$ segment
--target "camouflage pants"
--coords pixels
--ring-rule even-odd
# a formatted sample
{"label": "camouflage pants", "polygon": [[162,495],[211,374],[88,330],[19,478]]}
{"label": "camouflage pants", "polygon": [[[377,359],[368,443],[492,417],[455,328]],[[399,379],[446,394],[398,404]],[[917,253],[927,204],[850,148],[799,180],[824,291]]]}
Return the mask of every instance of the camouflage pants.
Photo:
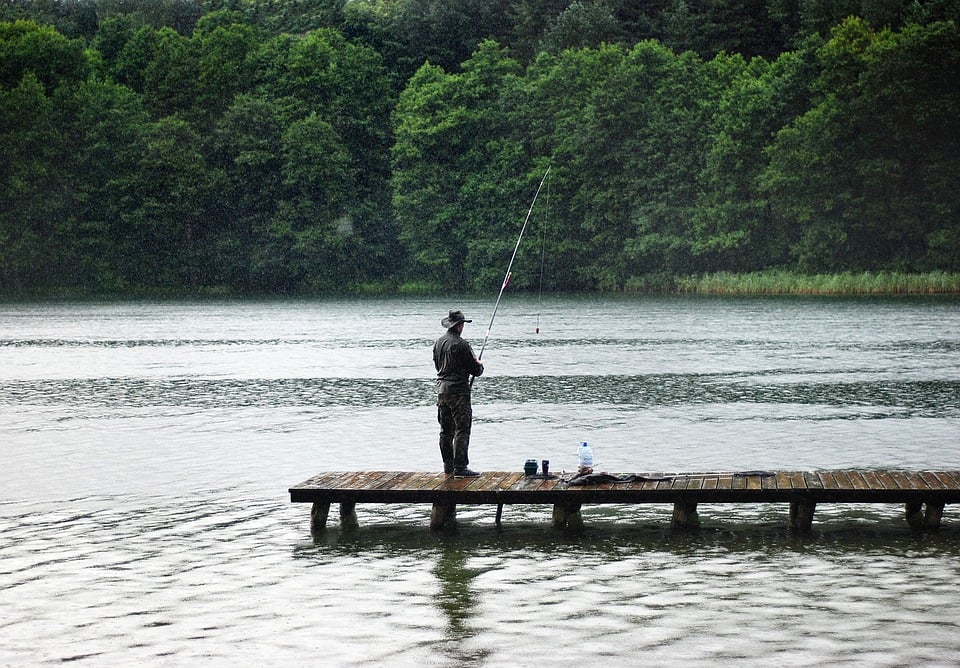
{"label": "camouflage pants", "polygon": [[437,402],[440,431],[439,445],[445,472],[452,472],[456,469],[467,468],[469,461],[468,452],[472,420],[472,408],[469,394],[439,394]]}

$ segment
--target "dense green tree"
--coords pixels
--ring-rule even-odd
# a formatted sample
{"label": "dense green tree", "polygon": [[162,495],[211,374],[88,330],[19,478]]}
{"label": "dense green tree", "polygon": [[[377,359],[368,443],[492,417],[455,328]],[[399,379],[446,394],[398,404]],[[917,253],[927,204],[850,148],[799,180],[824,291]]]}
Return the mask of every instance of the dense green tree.
{"label": "dense green tree", "polygon": [[508,13],[509,2],[505,0],[461,0],[455,3],[444,0],[395,0],[388,21],[388,26],[391,32],[401,38],[407,52],[407,58],[414,67],[426,61],[450,72],[456,71],[459,67],[485,39],[501,40],[509,32]]}
{"label": "dense green tree", "polygon": [[200,68],[196,52],[192,47],[191,41],[169,28],[161,28],[157,33],[150,59],[143,69],[143,90],[144,104],[155,120],[178,113],[187,113],[192,110],[201,83],[211,83],[200,81]]}
{"label": "dense green tree", "polygon": [[619,43],[624,37],[623,30],[609,6],[601,0],[587,1],[575,0],[560,13],[552,27],[545,32],[540,42],[540,48],[553,53],[557,53],[565,49],[595,46],[605,43]]}
{"label": "dense green tree", "polygon": [[103,76],[112,76],[117,70],[117,62],[124,48],[138,28],[131,17],[127,15],[107,17],[100,23],[92,43],[92,48],[98,57],[99,74]]}
{"label": "dense green tree", "polygon": [[271,242],[275,249],[273,254],[282,264],[275,270],[278,275],[286,277],[287,287],[308,286],[314,288],[331,289],[350,284],[358,278],[355,265],[359,244],[355,244],[354,232],[348,210],[354,180],[350,172],[350,154],[331,125],[316,114],[291,124],[281,139],[283,159],[281,171],[285,193],[271,224]]}
{"label": "dense green tree", "polygon": [[[585,212],[594,209],[590,202],[592,184],[603,181],[608,172],[594,179],[591,173],[584,173],[584,160],[593,159],[603,166],[603,157],[583,152],[589,141],[584,137],[590,125],[594,98],[599,97],[610,75],[622,65],[625,50],[612,44],[601,48],[569,50],[555,56],[542,53],[528,71],[523,84],[522,99],[527,103],[513,114],[517,135],[530,145],[529,155],[550,161],[552,168],[541,210],[544,228],[540,231],[551,271],[545,273],[545,285],[558,289],[584,289],[594,284],[598,256],[591,242],[592,234],[589,223],[585,224]],[[633,113],[624,108],[624,114]]]}
{"label": "dense green tree", "polygon": [[526,62],[532,61],[540,50],[540,43],[544,35],[573,0],[516,0],[510,4],[509,14],[511,25],[511,31],[505,42],[511,46],[512,50],[521,61]]}
{"label": "dense green tree", "polygon": [[143,149],[143,135],[148,126],[148,118],[140,97],[127,88],[110,82],[91,80],[80,85],[71,100],[61,108],[64,143],[70,149],[63,159],[62,170],[69,175],[71,206],[62,211],[60,225],[64,242],[56,261],[62,266],[63,284],[71,287],[116,291],[131,287],[122,272],[129,253],[139,254],[139,249],[129,247],[123,240],[126,233],[123,223],[136,213],[138,202],[130,188],[131,175],[138,173]]}
{"label": "dense green tree", "polygon": [[651,44],[633,58],[644,68],[649,86],[653,87],[650,96],[643,94],[649,121],[639,129],[635,184],[629,191],[632,208],[630,218],[635,231],[625,243],[632,275],[653,272],[690,273],[702,270],[693,255],[691,222],[695,215],[697,198],[701,188],[700,180],[709,147],[708,132],[721,90],[729,81],[729,72],[721,68],[708,69],[700,59],[689,52],[672,59],[668,54],[658,53]]}
{"label": "dense green tree", "polygon": [[200,0],[89,0],[97,6],[98,15],[103,17],[118,16],[131,16],[137,25],[145,25],[157,29],[168,27],[185,36],[191,34],[199,18],[203,15],[204,11]]}
{"label": "dense green tree", "polygon": [[136,172],[132,174],[125,186],[129,194],[138,197],[133,210],[120,221],[116,232],[123,262],[120,273],[124,281],[131,286],[170,289],[182,287],[194,289],[206,283],[208,230],[205,225],[204,204],[209,195],[210,182],[199,147],[199,138],[188,123],[174,117],[166,117],[149,125],[145,130],[143,149]]}
{"label": "dense green tree", "polygon": [[236,22],[239,17],[238,13],[222,12],[204,17],[199,21],[192,38],[192,44],[197,60],[197,95],[193,102],[196,115],[213,119],[220,117],[231,104],[235,96],[240,93],[252,90],[256,73],[254,62],[255,55],[262,41],[262,35],[251,26]]}
{"label": "dense green tree", "polygon": [[[519,65],[511,59],[494,42],[486,42],[458,74],[447,74],[437,67],[425,65],[415,75],[401,97],[394,116],[396,141],[393,150],[393,204],[403,240],[412,251],[415,274],[452,288],[463,289],[489,279],[485,274],[476,274],[488,266],[491,239],[498,249],[505,242],[499,206],[503,172],[495,167],[486,179],[476,177],[499,159],[504,148],[504,92],[519,73]],[[484,205],[477,206],[473,203],[479,196]]]}
{"label": "dense green tree", "polygon": [[457,103],[456,77],[445,73],[441,68],[426,64],[416,72],[401,95],[394,114],[394,131],[396,139],[393,149],[393,209],[399,223],[401,239],[409,249],[415,264],[408,270],[415,275],[423,275],[440,283],[463,288],[465,281],[466,244],[458,223],[462,217],[461,202],[458,196],[464,175],[455,169],[457,157],[466,152],[470,129],[465,127],[468,110]]}
{"label": "dense green tree", "polygon": [[76,201],[71,188],[73,177],[67,166],[72,138],[64,129],[62,117],[72,105],[73,90],[86,78],[89,67],[79,43],[65,38],[49,26],[41,26],[31,21],[19,21],[12,23],[0,23],[0,156],[0,277],[4,284],[19,289],[56,287],[70,278],[61,258],[71,250],[72,239],[64,230],[65,217]]}
{"label": "dense green tree", "polygon": [[57,283],[47,273],[53,255],[49,242],[53,235],[52,223],[56,220],[58,199],[51,196],[57,192],[58,182],[54,149],[59,143],[53,121],[54,103],[45,93],[43,85],[32,71],[26,71],[16,87],[4,89],[0,102],[0,172],[0,283],[5,289],[19,291],[48,287]]}
{"label": "dense green tree", "polygon": [[51,26],[59,33],[71,39],[92,37],[96,31],[98,19],[95,4],[89,0],[6,0],[0,7],[0,21],[30,20],[42,24]]}
{"label": "dense green tree", "polygon": [[283,108],[274,101],[249,94],[237,95],[217,124],[211,136],[210,164],[213,171],[214,190],[217,194],[216,205],[208,214],[216,233],[211,247],[217,258],[218,274],[213,277],[217,285],[230,286],[242,291],[265,291],[284,284],[280,249],[275,248],[268,232],[282,194],[282,136],[286,126]]}
{"label": "dense green tree", "polygon": [[0,23],[0,88],[12,88],[19,85],[25,72],[31,72],[44,87],[47,94],[51,94],[55,88],[61,85],[69,85],[85,78],[89,70],[89,64],[83,53],[82,42],[68,39],[49,26],[42,26],[32,21],[17,21],[13,23]]}
{"label": "dense green tree", "polygon": [[123,42],[113,61],[106,64],[111,68],[106,73],[118,82],[129,87],[139,94],[144,94],[145,73],[159,47],[160,35],[157,30],[149,26],[142,26],[129,35],[125,35],[122,27],[118,27],[112,30],[120,35],[107,36],[115,43]]}
{"label": "dense green tree", "polygon": [[[350,188],[350,196],[342,202],[342,210],[333,214],[343,230],[348,220],[352,242],[364,250],[350,261],[358,265],[372,268],[375,258],[386,260],[396,255],[395,231],[389,216],[389,148],[392,142],[390,115],[394,99],[393,86],[381,56],[368,47],[348,42],[338,30],[320,29],[301,37],[283,36],[270,40],[258,53],[259,95],[282,102],[288,125],[313,116],[315,127],[322,123],[328,130],[312,136],[320,142],[318,156],[336,145],[334,165],[340,174],[318,181],[329,188],[331,201],[344,199],[333,193],[334,188]],[[294,200],[285,199],[283,223],[296,230],[295,220],[310,214],[310,202],[320,202],[318,198],[303,199],[302,194]],[[341,149],[348,158],[340,161]],[[346,257],[340,261],[346,267]]]}
{"label": "dense green tree", "polygon": [[777,131],[807,110],[810,82],[815,72],[810,51],[783,54],[773,64],[759,58],[746,62],[739,56],[718,56],[714,61],[714,67],[732,68],[729,85],[722,91],[711,132],[710,146],[701,180],[702,186],[693,220],[695,233],[692,249],[703,271],[752,271],[787,263],[794,230],[783,227],[783,219],[772,216],[770,203],[761,191],[759,179],[767,164],[766,148]]}
{"label": "dense green tree", "polygon": [[941,259],[938,264],[952,266],[957,262],[957,226],[960,185],[956,161],[960,132],[958,62],[960,55],[960,35],[955,24],[934,24],[928,27],[910,26],[900,33],[871,31],[861,19],[847,19],[819,52],[823,70],[816,84],[820,99],[810,110],[781,131],[770,151],[771,164],[764,176],[764,187],[771,197],[775,213],[802,231],[794,253],[804,268],[835,270],[846,267],[911,269],[926,268],[930,250]]}

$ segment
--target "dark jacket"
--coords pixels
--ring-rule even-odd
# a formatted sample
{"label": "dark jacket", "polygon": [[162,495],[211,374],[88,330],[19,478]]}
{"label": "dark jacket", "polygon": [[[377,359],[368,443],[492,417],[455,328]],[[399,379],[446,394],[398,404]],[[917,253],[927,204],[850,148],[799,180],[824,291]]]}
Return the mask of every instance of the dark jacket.
{"label": "dark jacket", "polygon": [[436,341],[433,348],[433,359],[437,374],[436,385],[438,394],[470,394],[470,376],[481,376],[484,368],[476,359],[469,343],[453,330],[449,330]]}

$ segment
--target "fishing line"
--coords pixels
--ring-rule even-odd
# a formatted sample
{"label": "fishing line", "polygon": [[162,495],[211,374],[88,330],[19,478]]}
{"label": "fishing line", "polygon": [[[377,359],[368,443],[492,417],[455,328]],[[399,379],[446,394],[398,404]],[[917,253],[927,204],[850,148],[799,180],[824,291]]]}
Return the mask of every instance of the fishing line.
{"label": "fishing line", "polygon": [[545,214],[541,223],[541,266],[539,284],[538,298],[537,321],[535,333],[540,335],[540,322],[542,310],[542,303],[543,281],[545,269],[545,245],[546,223],[550,217],[550,185],[548,181],[545,196]]}
{"label": "fishing line", "polygon": [[[488,325],[477,360],[481,360],[492,329],[503,294],[510,280],[512,271],[512,266],[516,257],[522,238],[527,227],[536,201],[550,171],[551,167],[548,167],[544,175],[539,184],[530,206],[519,234],[500,289],[489,324]],[[471,377],[470,385],[472,386],[475,377]]]}

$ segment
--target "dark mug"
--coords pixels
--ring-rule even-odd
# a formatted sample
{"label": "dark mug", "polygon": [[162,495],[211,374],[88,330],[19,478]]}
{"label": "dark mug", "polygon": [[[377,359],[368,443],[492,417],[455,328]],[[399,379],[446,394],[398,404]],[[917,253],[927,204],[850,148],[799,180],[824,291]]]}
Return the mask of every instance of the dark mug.
{"label": "dark mug", "polygon": [[545,476],[549,474],[549,460],[544,459],[541,463],[542,474]]}

